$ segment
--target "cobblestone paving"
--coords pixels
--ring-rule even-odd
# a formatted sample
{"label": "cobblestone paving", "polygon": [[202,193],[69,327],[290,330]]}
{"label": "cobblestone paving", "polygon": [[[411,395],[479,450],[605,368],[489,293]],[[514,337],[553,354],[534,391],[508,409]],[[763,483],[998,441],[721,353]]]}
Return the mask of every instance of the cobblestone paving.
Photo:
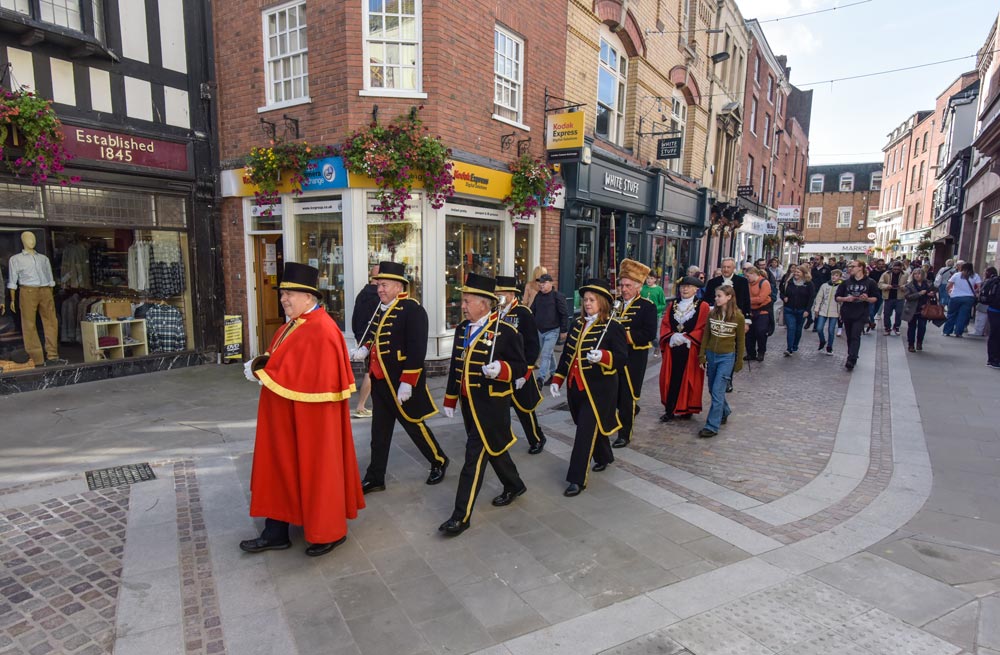
{"label": "cobblestone paving", "polygon": [[109,652],[114,641],[116,612],[130,490],[126,487],[80,493],[0,512],[0,561],[4,565],[0,577],[0,654],[39,655],[46,653],[67,653],[91,655]]}
{"label": "cobblestone paving", "polygon": [[711,404],[709,393],[704,396],[704,411],[689,421],[658,422],[663,412],[656,381],[650,380],[645,386],[632,446],[637,451],[764,502],[770,502],[799,489],[822,472],[831,454],[850,379],[843,367],[845,352],[842,339],[836,345],[842,350],[833,358],[814,351],[815,336],[810,332],[803,334],[802,349],[791,358],[783,358],[784,331],[780,328],[770,340],[772,348],[764,362],[751,362],[735,377],[734,390],[729,399],[734,413],[718,437],[709,440],[697,438]]}

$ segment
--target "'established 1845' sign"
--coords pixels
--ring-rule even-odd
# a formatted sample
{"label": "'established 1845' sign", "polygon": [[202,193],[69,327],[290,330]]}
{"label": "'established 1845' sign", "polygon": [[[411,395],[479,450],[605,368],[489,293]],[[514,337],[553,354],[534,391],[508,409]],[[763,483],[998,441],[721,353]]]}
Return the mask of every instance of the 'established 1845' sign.
{"label": "'established 1845' sign", "polygon": [[102,130],[72,126],[67,124],[63,129],[65,135],[64,146],[69,153],[78,158],[112,163],[146,167],[158,169],[185,172],[189,170],[187,148],[185,144]]}

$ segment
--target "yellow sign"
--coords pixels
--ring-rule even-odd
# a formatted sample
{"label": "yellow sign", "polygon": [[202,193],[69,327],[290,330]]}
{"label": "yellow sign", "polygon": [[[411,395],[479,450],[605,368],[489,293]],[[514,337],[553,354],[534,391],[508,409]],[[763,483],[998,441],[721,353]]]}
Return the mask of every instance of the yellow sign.
{"label": "yellow sign", "polygon": [[496,199],[501,199],[510,194],[512,186],[512,176],[509,172],[478,166],[457,161],[452,161],[453,166],[454,186],[456,193],[467,194]]}
{"label": "yellow sign", "polygon": [[584,134],[585,112],[574,112],[551,115],[547,117],[546,134],[546,149],[551,150],[557,150],[578,149],[584,147]]}
{"label": "yellow sign", "polygon": [[239,315],[224,315],[224,360],[234,359],[238,360],[242,358],[241,348],[243,339],[242,328],[242,317]]}

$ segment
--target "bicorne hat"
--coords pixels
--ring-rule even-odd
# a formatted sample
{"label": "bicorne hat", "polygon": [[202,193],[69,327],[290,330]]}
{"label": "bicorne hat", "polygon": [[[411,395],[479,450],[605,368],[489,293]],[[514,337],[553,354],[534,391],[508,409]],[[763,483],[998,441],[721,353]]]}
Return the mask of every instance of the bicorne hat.
{"label": "bicorne hat", "polygon": [[496,276],[496,291],[500,291],[516,293],[521,293],[516,278],[512,276]]}
{"label": "bicorne hat", "polygon": [[305,264],[294,262],[285,262],[284,267],[282,280],[278,287],[279,291],[284,290],[298,291],[310,293],[322,300],[324,295],[318,290],[319,269]]}
{"label": "bicorne hat", "polygon": [[392,280],[401,282],[405,285],[409,285],[409,281],[405,274],[405,268],[404,264],[397,262],[384,261],[379,263],[379,273],[371,278],[377,280],[381,279],[388,280]]}
{"label": "bicorne hat", "polygon": [[581,296],[588,291],[596,293],[606,298],[609,303],[610,304],[614,302],[614,297],[612,292],[610,283],[606,280],[602,279],[593,278],[588,280],[587,280],[584,286],[580,287],[579,292]]}
{"label": "bicorne hat", "polygon": [[495,293],[497,281],[493,278],[473,273],[469,273],[466,278],[464,286],[461,289],[461,293],[475,295],[486,298],[492,301],[498,301]]}
{"label": "bicorne hat", "polygon": [[625,259],[620,263],[619,272],[619,276],[625,279],[629,279],[641,284],[644,283],[650,272],[649,267],[637,261],[630,259]]}

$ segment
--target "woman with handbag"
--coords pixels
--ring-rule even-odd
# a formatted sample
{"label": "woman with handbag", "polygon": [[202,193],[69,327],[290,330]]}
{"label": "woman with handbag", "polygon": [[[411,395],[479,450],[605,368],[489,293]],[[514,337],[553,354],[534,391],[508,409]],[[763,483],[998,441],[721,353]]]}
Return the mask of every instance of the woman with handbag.
{"label": "woman with handbag", "polygon": [[901,318],[909,324],[907,330],[908,352],[921,351],[928,318],[926,314],[930,307],[940,307],[936,304],[928,305],[936,297],[936,291],[933,285],[927,280],[925,272],[921,267],[913,270],[910,280],[904,287],[903,291],[905,302]]}
{"label": "woman with handbag", "polygon": [[950,298],[947,320],[944,325],[943,332],[945,336],[952,336],[953,332],[956,338],[961,338],[967,327],[971,317],[982,280],[975,272],[972,263],[964,262],[958,272],[951,276],[947,288]]}

